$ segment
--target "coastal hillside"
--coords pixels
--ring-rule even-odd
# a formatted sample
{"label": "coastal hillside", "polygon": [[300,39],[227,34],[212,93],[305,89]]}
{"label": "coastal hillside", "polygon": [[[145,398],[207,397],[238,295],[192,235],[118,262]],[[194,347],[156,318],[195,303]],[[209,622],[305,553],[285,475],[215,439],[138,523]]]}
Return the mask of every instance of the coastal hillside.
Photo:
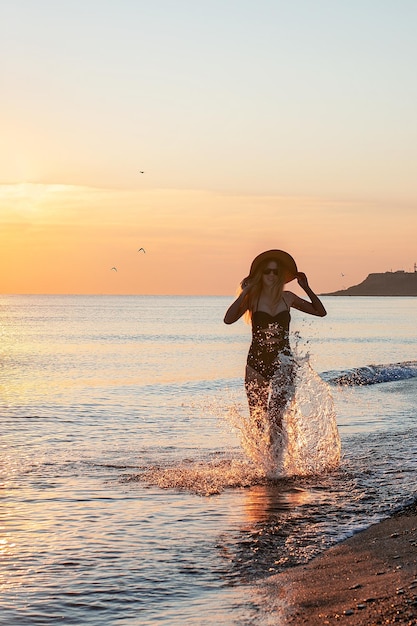
{"label": "coastal hillside", "polygon": [[397,271],[395,272],[375,273],[369,274],[363,282],[357,285],[341,290],[330,293],[324,293],[320,295],[343,296],[417,296],[417,271],[411,272]]}

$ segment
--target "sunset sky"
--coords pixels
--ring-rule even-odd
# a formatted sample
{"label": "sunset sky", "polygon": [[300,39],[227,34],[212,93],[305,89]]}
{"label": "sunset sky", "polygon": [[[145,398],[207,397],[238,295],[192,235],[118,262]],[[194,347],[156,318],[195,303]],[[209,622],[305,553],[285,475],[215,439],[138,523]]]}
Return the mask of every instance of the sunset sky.
{"label": "sunset sky", "polygon": [[1,96],[0,161],[0,293],[233,294],[255,255],[268,248],[281,248],[291,253],[318,293],[358,284],[370,273],[402,269],[411,272],[417,259],[417,37],[417,1],[407,0],[124,0],[3,0],[0,10]]}

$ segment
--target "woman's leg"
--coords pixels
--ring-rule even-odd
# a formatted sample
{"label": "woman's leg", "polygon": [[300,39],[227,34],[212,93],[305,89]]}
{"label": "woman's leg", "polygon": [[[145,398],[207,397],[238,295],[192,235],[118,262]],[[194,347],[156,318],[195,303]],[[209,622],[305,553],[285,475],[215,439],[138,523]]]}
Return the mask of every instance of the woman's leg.
{"label": "woman's leg", "polygon": [[246,367],[245,384],[245,388],[247,396],[251,420],[260,428],[264,428],[266,423],[268,407],[268,400],[270,388],[270,383],[253,369],[249,366]]}
{"label": "woman's leg", "polygon": [[271,380],[271,391],[268,409],[272,433],[282,430],[282,420],[285,409],[294,396],[295,389],[294,385],[295,375],[294,361],[291,355],[281,355],[277,364],[277,368]]}

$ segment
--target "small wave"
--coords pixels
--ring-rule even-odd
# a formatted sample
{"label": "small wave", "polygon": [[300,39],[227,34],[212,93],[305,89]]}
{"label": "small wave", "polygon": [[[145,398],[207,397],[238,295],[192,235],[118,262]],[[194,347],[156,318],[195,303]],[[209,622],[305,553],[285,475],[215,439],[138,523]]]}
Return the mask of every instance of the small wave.
{"label": "small wave", "polygon": [[408,361],[392,364],[370,365],[339,372],[324,372],[321,377],[328,383],[333,385],[352,386],[357,386],[370,385],[387,382],[406,380],[417,376],[417,361]]}

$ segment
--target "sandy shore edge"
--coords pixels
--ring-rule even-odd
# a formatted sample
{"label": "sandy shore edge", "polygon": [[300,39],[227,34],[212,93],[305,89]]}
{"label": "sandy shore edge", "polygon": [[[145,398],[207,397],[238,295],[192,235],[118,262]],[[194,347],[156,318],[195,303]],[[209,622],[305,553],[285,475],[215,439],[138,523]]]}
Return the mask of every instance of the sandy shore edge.
{"label": "sandy shore edge", "polygon": [[271,577],[263,584],[267,597],[274,600],[269,612],[270,623],[298,625],[319,625],[341,623],[354,626],[365,626],[395,623],[417,625],[417,501],[384,520],[355,535],[331,548],[305,566],[299,566]]}

